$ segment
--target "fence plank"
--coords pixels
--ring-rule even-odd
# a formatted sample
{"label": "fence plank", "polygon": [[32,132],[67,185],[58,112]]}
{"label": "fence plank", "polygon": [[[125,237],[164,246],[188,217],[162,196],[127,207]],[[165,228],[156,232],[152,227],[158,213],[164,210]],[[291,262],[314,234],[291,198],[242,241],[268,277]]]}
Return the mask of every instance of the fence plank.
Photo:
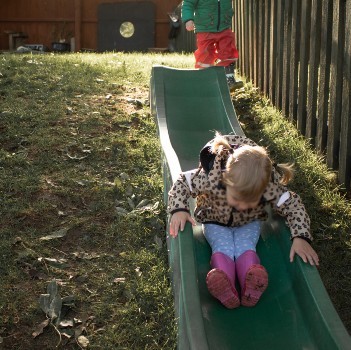
{"label": "fence plank", "polygon": [[265,3],[265,9],[264,16],[265,20],[264,39],[264,83],[263,81],[264,88],[263,90],[266,95],[270,94],[269,93],[269,86],[270,78],[269,80],[270,70],[269,71],[270,63],[270,50],[271,44],[270,46],[271,41],[270,40],[271,22],[270,18],[271,10],[271,0],[266,0]]}
{"label": "fence plank", "polygon": [[310,18],[311,10],[311,6],[312,0],[306,0],[302,2],[301,17],[301,25],[300,48],[300,59],[299,82],[298,99],[297,122],[297,127],[301,134],[305,135],[306,122],[307,108],[307,100],[308,70],[310,39],[311,16]]}
{"label": "fence plank", "polygon": [[242,57],[241,64],[241,73],[244,74],[246,65],[245,66],[246,58],[246,51],[245,47],[247,46],[245,40],[245,16],[244,1],[246,0],[239,0],[241,14],[240,12],[240,21],[242,30],[241,35],[241,53]]}
{"label": "fence plank", "polygon": [[276,78],[276,59],[277,45],[277,41],[275,40],[276,36],[277,26],[277,1],[281,1],[279,0],[272,0],[271,5],[271,16],[270,39],[270,69],[269,92],[269,97],[274,104],[275,100],[275,94],[276,84],[275,86]]}
{"label": "fence plank", "polygon": [[331,57],[332,22],[333,0],[323,0],[322,7],[321,39],[320,62],[320,69],[319,73],[320,77],[319,83],[318,104],[318,113],[316,142],[315,145],[318,152],[322,154],[324,153],[327,145],[327,132],[329,97],[330,67]]}
{"label": "fence plank", "polygon": [[333,5],[333,20],[332,41],[331,62],[330,95],[328,129],[327,148],[327,163],[330,168],[337,169],[338,165],[338,161],[340,142],[341,112],[342,96],[342,79],[343,57],[343,46],[338,44],[344,42],[344,34],[343,36],[344,24],[343,14],[344,12],[344,0],[334,0]]}
{"label": "fence plank", "polygon": [[290,68],[291,46],[290,40],[291,36],[292,16],[292,4],[290,0],[284,0],[285,2],[284,21],[284,25],[283,54],[282,64],[283,68],[282,79],[282,111],[285,116],[288,116],[289,112],[289,97],[290,75]]}
{"label": "fence plank", "polygon": [[238,2],[237,0],[237,11],[234,15],[236,16],[236,21],[238,24],[238,29],[239,27],[238,34],[238,39],[239,59],[239,63],[238,67],[240,70],[240,74],[242,74],[243,76],[244,70],[244,60],[245,56],[244,43],[245,45],[244,38],[244,28],[243,17],[244,13],[242,3],[243,0],[239,0]]}
{"label": "fence plank", "polygon": [[255,53],[255,48],[253,44],[253,0],[249,0],[248,3],[248,21],[249,27],[248,25],[249,45],[250,50],[249,53],[249,69],[248,74],[249,72],[249,77],[252,81],[254,79],[253,68],[253,64]]}
{"label": "fence plank", "polygon": [[237,49],[239,52],[239,58],[237,62],[236,63],[236,70],[240,67],[241,53],[241,49],[240,29],[241,31],[239,20],[238,21],[239,15],[238,17],[239,12],[239,8],[238,2],[234,1],[233,6],[234,13],[233,20],[233,25],[232,25],[235,36],[236,45]]}
{"label": "fence plank", "polygon": [[260,0],[257,5],[258,17],[258,29],[257,34],[258,46],[258,78],[257,85],[260,89],[262,92],[264,88],[263,81],[264,83],[263,65],[264,67],[264,36],[261,34],[264,33],[265,24],[264,19],[264,12],[265,0]]}
{"label": "fence plank", "polygon": [[253,1],[252,4],[252,39],[253,59],[252,65],[253,69],[253,73],[252,76],[253,80],[256,85],[258,84],[258,77],[257,73],[258,69],[258,54],[259,56],[258,47],[258,28],[257,21],[258,23],[257,5],[257,1]]}
{"label": "fence plank", "polygon": [[284,37],[284,11],[285,1],[281,0],[277,2],[276,17],[276,39],[277,45],[276,58],[275,56],[276,62],[276,81],[275,98],[274,103],[275,101],[275,106],[279,109],[281,109],[282,103],[282,86],[283,66],[282,61],[283,57]]}
{"label": "fence plank", "polygon": [[319,64],[320,55],[321,35],[321,22],[322,4],[320,0],[313,0],[312,5],[311,18],[311,34],[310,51],[309,58],[310,56],[309,70],[307,97],[307,109],[306,130],[305,134],[306,138],[310,139],[313,146],[315,143],[316,131],[317,119],[316,115],[317,109],[318,78]]}
{"label": "fence plank", "polygon": [[345,48],[343,70],[343,84],[342,107],[341,132],[340,143],[340,153],[339,176],[339,182],[344,184],[347,190],[349,190],[351,186],[350,180],[351,176],[351,108],[351,0],[346,0],[345,17]]}
{"label": "fence plank", "polygon": [[245,67],[244,72],[245,70],[245,75],[250,79],[251,75],[250,74],[250,59],[251,53],[250,42],[249,31],[250,25],[249,6],[249,2],[251,1],[247,1],[243,0],[244,17],[244,21],[243,21],[245,29],[244,37],[245,47]]}
{"label": "fence plank", "polygon": [[301,0],[292,0],[292,20],[291,41],[290,39],[292,50],[291,49],[290,68],[290,77],[289,84],[290,82],[289,95],[289,120],[296,122],[297,118],[297,110],[298,88],[298,69],[300,52],[299,37],[300,39],[301,27],[300,23],[301,15]]}

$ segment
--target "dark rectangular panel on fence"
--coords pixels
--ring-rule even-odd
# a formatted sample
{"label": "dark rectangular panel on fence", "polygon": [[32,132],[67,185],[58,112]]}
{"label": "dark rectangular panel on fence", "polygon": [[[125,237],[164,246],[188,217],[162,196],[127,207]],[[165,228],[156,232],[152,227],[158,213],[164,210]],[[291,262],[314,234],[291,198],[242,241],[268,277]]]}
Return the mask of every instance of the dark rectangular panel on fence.
{"label": "dark rectangular panel on fence", "polygon": [[256,85],[289,120],[293,122],[302,135],[306,137],[321,155],[325,156],[327,165],[338,172],[339,183],[350,189],[351,156],[350,65],[350,32],[351,0],[234,0],[234,21],[239,41],[240,54],[239,65],[242,74]]}
{"label": "dark rectangular panel on fence", "polygon": [[153,2],[149,1],[136,1],[134,2],[128,2],[106,3],[100,4],[98,8],[98,51],[124,51],[128,52],[135,51],[145,51],[155,46],[154,36],[155,6]]}

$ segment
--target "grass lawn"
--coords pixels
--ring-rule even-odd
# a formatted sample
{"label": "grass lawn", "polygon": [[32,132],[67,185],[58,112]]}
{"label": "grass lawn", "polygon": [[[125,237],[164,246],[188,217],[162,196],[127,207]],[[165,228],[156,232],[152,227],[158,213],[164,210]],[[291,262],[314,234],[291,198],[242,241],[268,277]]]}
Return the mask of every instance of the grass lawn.
{"label": "grass lawn", "polygon": [[[175,349],[177,332],[169,277],[165,232],[166,216],[164,203],[159,144],[156,127],[150,112],[148,99],[151,68],[153,63],[182,68],[193,68],[193,56],[177,54],[133,54],[112,53],[106,54],[31,55],[5,54],[0,56],[0,211],[0,349],[112,349]],[[251,85],[247,85],[233,96],[238,115],[247,136],[268,147],[276,162],[291,161],[296,162],[297,174],[292,186],[302,197],[311,217],[316,249],[321,257],[320,273],[335,306],[347,328],[351,330],[349,291],[351,287],[351,242],[350,237],[351,207],[335,183],[335,175],[328,170],[294,129]]]}

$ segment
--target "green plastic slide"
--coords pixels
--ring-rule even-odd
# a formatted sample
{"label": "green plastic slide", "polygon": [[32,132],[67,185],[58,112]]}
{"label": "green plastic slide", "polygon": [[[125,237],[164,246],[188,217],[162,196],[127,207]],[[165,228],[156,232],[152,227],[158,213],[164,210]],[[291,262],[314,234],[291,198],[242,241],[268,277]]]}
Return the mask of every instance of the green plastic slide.
{"label": "green plastic slide", "polygon": [[[206,275],[209,270],[210,249],[202,234],[201,226],[192,227],[189,223],[176,239],[167,236],[169,258],[175,301],[176,314],[178,318],[178,350],[190,349],[203,350],[209,349],[262,350],[318,350],[351,349],[351,339],[333,306],[321,280],[317,268],[304,264],[298,256],[293,263],[289,262],[290,239],[288,229],[281,218],[271,217],[264,225],[257,249],[262,262],[269,274],[269,285],[258,304],[252,308],[241,307],[231,310],[225,308],[208,293],[205,281]],[[169,190],[181,171],[189,170],[198,167],[199,150],[214,136],[214,129],[224,134],[244,134],[237,119],[227,84],[223,67],[216,67],[200,70],[175,69],[162,66],[153,66],[150,84],[150,101],[151,109],[157,123],[162,150],[165,202]]]}

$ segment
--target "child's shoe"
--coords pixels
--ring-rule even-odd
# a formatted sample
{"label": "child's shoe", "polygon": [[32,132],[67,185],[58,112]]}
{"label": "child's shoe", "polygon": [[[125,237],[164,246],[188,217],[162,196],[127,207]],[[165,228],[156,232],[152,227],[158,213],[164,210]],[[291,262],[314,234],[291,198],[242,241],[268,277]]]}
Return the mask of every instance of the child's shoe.
{"label": "child's shoe", "polygon": [[244,85],[243,81],[239,81],[235,80],[234,75],[228,75],[226,76],[229,89],[232,92],[243,87],[244,87]]}
{"label": "child's shoe", "polygon": [[233,92],[234,90],[242,88],[244,85],[243,81],[239,81],[235,79],[235,71],[234,66],[235,68],[235,63],[231,63],[230,65],[226,66],[225,67],[225,72],[228,85],[230,91]]}
{"label": "child's shoe", "polygon": [[206,283],[209,291],[211,295],[217,299],[227,308],[232,309],[240,306],[240,302],[238,294],[235,288],[235,265],[234,261],[223,253],[216,252],[212,255],[211,260],[211,266],[212,268],[207,275],[206,279]]}
{"label": "child's shoe", "polygon": [[264,291],[265,291],[268,285],[268,275],[265,269],[262,265],[252,265],[247,272],[245,278],[241,292],[241,304],[244,306],[251,307],[256,305]]}
{"label": "child's shoe", "polygon": [[238,294],[225,272],[219,269],[215,268],[210,271],[207,275],[206,279],[206,283],[209,291],[211,295],[217,299],[226,307],[230,309],[236,308],[240,306],[240,302]]}
{"label": "child's shoe", "polygon": [[260,261],[255,251],[250,250],[245,252],[236,259],[237,274],[241,288],[241,304],[244,306],[251,307],[255,306],[268,286],[268,275],[266,270],[261,264],[260,266]]}

